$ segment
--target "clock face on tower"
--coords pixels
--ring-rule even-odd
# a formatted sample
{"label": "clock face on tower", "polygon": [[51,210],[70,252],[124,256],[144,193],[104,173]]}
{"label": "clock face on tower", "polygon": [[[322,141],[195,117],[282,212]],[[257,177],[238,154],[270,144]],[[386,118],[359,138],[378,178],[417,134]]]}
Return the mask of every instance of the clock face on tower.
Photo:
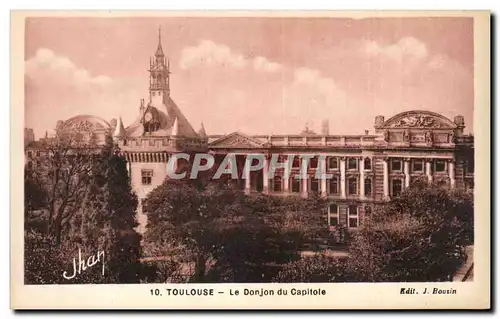
{"label": "clock face on tower", "polygon": [[148,122],[152,120],[152,114],[149,112],[148,111],[145,115],[145,119],[147,123]]}

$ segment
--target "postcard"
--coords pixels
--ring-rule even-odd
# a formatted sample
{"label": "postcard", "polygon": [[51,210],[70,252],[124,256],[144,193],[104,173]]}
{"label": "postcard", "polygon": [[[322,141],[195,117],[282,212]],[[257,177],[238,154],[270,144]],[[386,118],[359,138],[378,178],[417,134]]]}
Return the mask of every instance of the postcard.
{"label": "postcard", "polygon": [[11,16],[11,305],[13,309],[419,309],[490,309],[490,13],[486,11],[212,11],[206,12],[188,11],[12,11]]}

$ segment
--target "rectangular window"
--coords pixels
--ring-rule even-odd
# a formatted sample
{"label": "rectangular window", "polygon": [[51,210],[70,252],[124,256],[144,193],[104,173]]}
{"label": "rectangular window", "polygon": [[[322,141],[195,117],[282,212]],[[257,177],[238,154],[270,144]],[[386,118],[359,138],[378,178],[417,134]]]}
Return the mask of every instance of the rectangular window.
{"label": "rectangular window", "polygon": [[398,172],[402,171],[402,161],[399,159],[392,159],[391,162],[391,171],[396,172]]}
{"label": "rectangular window", "polygon": [[414,159],[412,162],[412,172],[419,173],[424,171],[424,161],[421,159]]}
{"label": "rectangular window", "polygon": [[313,157],[312,159],[311,157],[309,164],[309,168],[314,169],[318,168],[318,159],[317,157]]}
{"label": "rectangular window", "polygon": [[300,168],[300,162],[301,164],[300,157],[296,156],[293,158],[293,162],[292,167],[295,168]]}
{"label": "rectangular window", "polygon": [[136,141],[136,146],[141,146],[141,141],[142,140],[138,139]]}
{"label": "rectangular window", "polygon": [[401,179],[393,179],[392,182],[392,186],[391,190],[392,192],[391,196],[397,197],[398,196],[401,194],[403,188],[402,181]]}
{"label": "rectangular window", "polygon": [[319,180],[316,178],[312,178],[310,179],[311,185],[311,191],[314,192],[319,192],[320,188],[319,184]]}
{"label": "rectangular window", "polygon": [[372,196],[372,179],[370,178],[365,178],[364,184],[365,190],[365,195],[368,196]]}
{"label": "rectangular window", "polygon": [[444,172],[446,169],[446,165],[445,160],[439,159],[435,161],[435,172]]}
{"label": "rectangular window", "polygon": [[339,193],[339,180],[338,176],[333,176],[333,178],[329,180],[329,194],[332,195],[338,195]]}
{"label": "rectangular window", "polygon": [[331,226],[337,226],[339,223],[339,209],[338,205],[334,204],[328,206],[328,225]]}
{"label": "rectangular window", "polygon": [[357,168],[358,159],[356,158],[349,158],[348,161],[347,169],[350,170],[356,170]]}
{"label": "rectangular window", "polygon": [[155,146],[155,140],[151,139],[149,141],[149,145],[151,146]]}
{"label": "rectangular window", "polygon": [[358,179],[356,178],[349,178],[348,181],[348,194],[351,195],[357,195],[358,193]]}
{"label": "rectangular window", "polygon": [[372,165],[371,160],[370,158],[365,158],[364,161],[364,170],[370,170],[372,169]]}
{"label": "rectangular window", "polygon": [[168,144],[168,138],[167,140],[166,138],[162,140],[162,144],[163,146],[167,146]]}
{"label": "rectangular window", "polygon": [[349,205],[348,208],[348,227],[351,228],[357,228],[358,226],[358,207],[355,205]]}
{"label": "rectangular window", "polygon": [[300,179],[298,179],[298,176],[293,176],[291,177],[292,191],[294,193],[300,193]]}
{"label": "rectangular window", "polygon": [[282,188],[282,178],[280,176],[276,176],[273,181],[273,190],[276,192],[281,192]]}
{"label": "rectangular window", "polygon": [[339,168],[338,163],[338,158],[334,157],[329,157],[328,160],[328,169],[333,170],[335,170]]}
{"label": "rectangular window", "polygon": [[142,180],[142,184],[145,185],[151,185],[152,183],[153,170],[149,169],[143,169],[141,172]]}

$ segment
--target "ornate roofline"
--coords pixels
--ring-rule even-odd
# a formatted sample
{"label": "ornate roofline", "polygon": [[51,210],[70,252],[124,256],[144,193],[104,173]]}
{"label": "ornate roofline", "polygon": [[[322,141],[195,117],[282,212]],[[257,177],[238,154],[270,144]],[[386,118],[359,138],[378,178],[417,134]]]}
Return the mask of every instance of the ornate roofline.
{"label": "ornate roofline", "polygon": [[[423,110],[414,110],[398,113],[382,123],[377,123],[375,126],[376,129],[391,128],[428,128],[437,129],[441,128],[448,129],[454,129],[458,128],[457,124],[448,118],[440,114],[431,111]],[[411,121],[402,122],[406,118],[413,118]],[[434,123],[434,119],[438,119],[441,123],[438,124]],[[399,120],[402,123],[398,123]]]}

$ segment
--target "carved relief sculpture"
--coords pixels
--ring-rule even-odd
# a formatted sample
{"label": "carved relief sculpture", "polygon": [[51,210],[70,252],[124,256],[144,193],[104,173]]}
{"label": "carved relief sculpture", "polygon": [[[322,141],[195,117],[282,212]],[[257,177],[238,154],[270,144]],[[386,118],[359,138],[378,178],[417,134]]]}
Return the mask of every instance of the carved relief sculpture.
{"label": "carved relief sculpture", "polygon": [[431,131],[427,131],[425,134],[425,140],[427,143],[431,143],[433,142],[432,135]]}

